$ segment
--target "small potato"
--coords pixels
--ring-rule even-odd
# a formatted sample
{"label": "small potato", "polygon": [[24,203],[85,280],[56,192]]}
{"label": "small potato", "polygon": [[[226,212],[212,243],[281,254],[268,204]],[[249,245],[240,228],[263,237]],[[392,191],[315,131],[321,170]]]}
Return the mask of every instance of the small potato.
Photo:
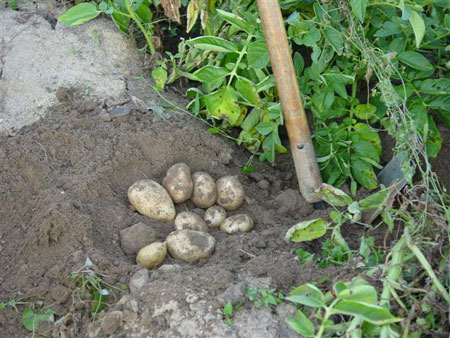
{"label": "small potato", "polygon": [[170,167],[167,172],[163,180],[163,185],[166,189],[171,197],[174,203],[181,203],[191,198],[193,189],[193,183],[189,166],[184,163],[177,163]]}
{"label": "small potato", "polygon": [[175,229],[178,230],[192,230],[205,232],[209,231],[207,225],[203,219],[198,214],[191,212],[181,212],[176,216],[175,221]]}
{"label": "small potato", "polygon": [[167,252],[167,248],[166,243],[159,242],[155,242],[142,248],[138,253],[136,258],[136,262],[147,269],[151,269],[156,266],[162,263],[166,256]]}
{"label": "small potato", "polygon": [[244,200],[244,191],[243,187],[239,181],[237,176],[224,176],[216,182],[218,192],[218,196],[217,203],[221,206],[227,210],[235,210],[239,208],[243,204]]}
{"label": "small potato", "polygon": [[205,213],[204,218],[205,222],[211,227],[219,227],[221,224],[226,218],[226,211],[223,207],[219,206],[215,206],[208,208]]}
{"label": "small potato", "polygon": [[196,172],[192,175],[193,183],[194,183],[192,196],[191,200],[197,207],[204,208],[208,208],[214,205],[216,201],[217,197],[217,190],[216,185],[214,179],[210,175],[205,172],[198,171],[200,172]]}
{"label": "small potato", "polygon": [[188,230],[181,230],[170,233],[166,239],[167,247],[169,252],[174,258],[182,260],[188,263],[193,263],[201,259],[209,258],[212,254],[215,248],[216,241],[214,237],[207,233],[198,231]]}
{"label": "small potato", "polygon": [[140,213],[153,219],[164,222],[172,221],[175,217],[176,213],[174,205],[169,195],[162,185],[154,181],[146,179],[135,182],[128,190],[128,197],[130,202],[136,209]]}
{"label": "small potato", "polygon": [[224,232],[229,234],[233,234],[241,232],[249,232],[253,229],[254,225],[253,220],[246,214],[239,214],[228,217],[220,226],[220,230]]}

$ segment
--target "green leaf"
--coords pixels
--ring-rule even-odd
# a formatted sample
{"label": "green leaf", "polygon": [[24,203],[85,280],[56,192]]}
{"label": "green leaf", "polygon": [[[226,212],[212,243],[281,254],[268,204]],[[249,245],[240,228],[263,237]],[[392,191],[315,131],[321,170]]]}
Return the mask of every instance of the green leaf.
{"label": "green leaf", "polygon": [[235,90],[231,87],[226,86],[222,88],[215,92],[204,96],[205,103],[207,108],[210,115],[218,119],[226,120],[230,125],[234,126],[238,120],[240,116],[240,108],[238,104]]}
{"label": "green leaf", "polygon": [[275,125],[276,126],[274,122],[262,122],[256,126],[257,131],[261,134],[263,135],[267,135],[271,133],[274,129]]}
{"label": "green leaf", "polygon": [[352,142],[352,148],[354,151],[354,157],[363,158],[369,158],[373,160],[377,163],[379,162],[379,155],[378,151],[374,145],[371,142],[363,140],[360,140]]}
{"label": "green leaf", "polygon": [[380,137],[379,136],[376,130],[375,130],[367,124],[365,123],[358,123],[354,125],[354,133],[358,134],[360,140],[368,141],[377,149],[378,155],[381,155],[382,150]]}
{"label": "green leaf", "polygon": [[228,300],[228,301],[224,307],[223,312],[224,315],[232,315],[233,313],[233,306],[231,300]]}
{"label": "green leaf", "polygon": [[373,286],[369,285],[360,285],[356,286],[350,287],[342,291],[337,294],[337,298],[344,300],[348,300],[362,302],[369,304],[376,305],[377,301],[377,291]]}
{"label": "green leaf", "polygon": [[201,81],[206,92],[210,92],[221,86],[225,78],[225,76],[229,74],[229,71],[223,68],[209,65],[207,65],[195,71],[193,75],[200,81]]}
{"label": "green leaf", "polygon": [[350,4],[352,11],[353,15],[359,19],[361,21],[359,22],[364,22],[365,12],[366,14],[366,9],[368,2],[368,0],[350,0]]}
{"label": "green leaf", "polygon": [[249,132],[250,131],[257,125],[260,120],[261,111],[258,109],[255,108],[250,111],[250,112],[246,117],[240,126],[242,130]]}
{"label": "green leaf", "polygon": [[152,22],[152,13],[150,9],[146,4],[142,4],[142,5],[138,7],[135,11],[136,13],[141,19],[144,23],[148,23]]}
{"label": "green leaf", "polygon": [[52,320],[53,319],[54,311],[50,309],[48,309],[43,313],[42,314],[36,313],[31,309],[27,308],[23,311],[22,316],[22,322],[24,326],[28,331],[35,332],[38,328],[40,323],[46,321]]}
{"label": "green leaf", "polygon": [[97,17],[102,11],[97,10],[95,5],[91,3],[81,3],[74,6],[69,9],[60,16],[59,15],[58,21],[62,22],[66,26],[75,26],[80,25],[93,19]]}
{"label": "green leaf", "polygon": [[305,316],[301,310],[297,310],[295,316],[292,316],[286,319],[286,322],[293,328],[295,332],[306,337],[314,337],[314,327],[311,321]]}
{"label": "green leaf", "polygon": [[256,107],[260,107],[261,104],[259,95],[257,93],[255,84],[251,81],[243,77],[238,77],[237,81],[236,82],[235,87],[241,97],[243,97],[247,102]]}
{"label": "green leaf", "polygon": [[220,132],[220,128],[216,127],[210,127],[212,128],[208,128],[208,132],[211,134],[218,134]]}
{"label": "green leaf", "polygon": [[329,223],[320,218],[310,220],[301,222],[291,227],[287,232],[285,236],[285,240],[289,240],[293,242],[297,242],[310,241],[321,237],[325,234],[329,227]]}
{"label": "green leaf", "polygon": [[386,308],[379,306],[362,302],[354,301],[341,301],[332,309],[332,313],[336,313],[358,317],[370,323],[378,325],[382,325],[389,324],[401,321],[402,319],[393,316]]}
{"label": "green leaf", "polygon": [[[449,95],[450,91],[450,79],[448,78],[441,78],[437,79],[427,79],[419,84],[418,88],[421,93],[432,95]],[[448,106],[449,110],[450,110],[450,105]],[[416,83],[413,84],[416,85]]]}
{"label": "green leaf", "polygon": [[363,120],[370,119],[375,114],[377,109],[376,106],[373,105],[369,103],[370,104],[360,104],[355,107],[354,113],[356,117]]}
{"label": "green leaf", "polygon": [[433,118],[431,115],[428,115],[428,130],[426,144],[427,155],[433,158],[437,157],[438,154],[441,149],[442,145],[442,138]]}
{"label": "green leaf", "polygon": [[226,40],[222,38],[211,36],[201,36],[196,38],[186,41],[187,44],[202,50],[212,51],[219,52],[236,52],[240,49],[232,42]]}
{"label": "green leaf", "polygon": [[325,305],[325,298],[323,294],[320,289],[313,285],[308,283],[300,286],[296,288],[290,292],[288,297],[285,298],[285,299],[297,304],[305,305],[310,307],[319,308]]}
{"label": "green leaf", "polygon": [[338,207],[344,207],[348,205],[353,202],[353,199],[340,189],[336,188],[331,185],[324,183],[322,183],[320,187],[316,191],[316,195],[329,204]]}
{"label": "green leaf", "polygon": [[119,12],[113,12],[111,15],[112,18],[115,24],[119,30],[126,34],[127,32],[128,34],[128,29],[130,21],[130,18],[126,16],[125,16]]}
{"label": "green leaf", "polygon": [[411,14],[409,18],[409,21],[413,29],[415,37],[416,44],[416,48],[419,48],[423,38],[425,34],[426,27],[424,21],[420,15],[415,11],[411,11]]}
{"label": "green leaf", "polygon": [[160,67],[159,67],[152,70],[152,77],[155,81],[156,85],[155,86],[156,90],[160,91],[161,90],[163,89],[167,80],[167,72],[164,68]]}
{"label": "green leaf", "polygon": [[432,100],[429,105],[432,109],[437,109],[441,110],[450,111],[450,95],[446,95],[444,96],[440,96]]}
{"label": "green leaf", "polygon": [[392,190],[392,188],[385,188],[359,201],[359,204],[362,211],[365,211],[373,209],[378,209],[378,208],[383,206],[391,194]]}
{"label": "green leaf", "polygon": [[333,48],[338,55],[342,54],[344,48],[344,44],[343,40],[342,35],[339,31],[334,28],[330,27],[326,27],[324,30],[324,35],[327,40]]}
{"label": "green leaf", "polygon": [[352,173],[354,177],[364,188],[369,189],[375,189],[377,186],[377,181],[376,176],[371,165],[368,163],[356,157],[351,157],[351,165]]}
{"label": "green leaf", "polygon": [[264,68],[268,65],[270,60],[267,47],[265,40],[256,40],[258,41],[251,42],[248,46],[247,53],[247,57],[248,65],[255,68],[259,69]]}
{"label": "green leaf", "polygon": [[251,34],[253,30],[251,25],[249,23],[239,16],[235,14],[219,9],[216,10],[220,17],[231,24],[248,33]]}
{"label": "green leaf", "polygon": [[434,68],[430,62],[421,54],[417,52],[413,51],[404,51],[398,55],[398,59],[403,63],[412,68],[422,71],[430,71],[434,70]]}
{"label": "green leaf", "polygon": [[380,29],[375,32],[374,37],[385,37],[394,35],[398,34],[402,32],[402,27],[398,24],[391,21],[385,21]]}

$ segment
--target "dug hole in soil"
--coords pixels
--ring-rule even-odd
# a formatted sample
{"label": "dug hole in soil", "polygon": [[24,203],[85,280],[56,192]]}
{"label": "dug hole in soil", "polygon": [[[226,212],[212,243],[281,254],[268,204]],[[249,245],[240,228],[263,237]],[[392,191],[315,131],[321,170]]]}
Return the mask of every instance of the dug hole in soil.
{"label": "dug hole in soil", "polygon": [[[51,337],[297,337],[283,320],[295,312],[294,306],[285,303],[271,308],[258,308],[246,301],[245,292],[248,287],[275,288],[286,293],[292,286],[324,279],[349,278],[357,274],[352,267],[319,269],[313,264],[299,265],[292,250],[298,247],[319,253],[320,243],[316,242],[295,245],[284,242],[284,235],[291,226],[302,220],[319,217],[327,217],[328,211],[316,211],[299,195],[290,154],[280,156],[275,167],[255,162],[255,172],[249,175],[242,174],[239,167],[247,162],[248,153],[229,140],[208,133],[204,125],[186,115],[163,109],[155,104],[156,96],[144,82],[133,77],[142,75],[143,60],[136,53],[129,67],[133,72],[122,77],[126,85],[119,84],[126,102],[122,105],[123,98],[106,98],[104,93],[87,94],[82,82],[57,83],[48,90],[49,102],[37,121],[14,132],[14,136],[0,135],[0,301],[7,301],[12,295],[23,294],[30,300],[43,300],[45,306],[54,310],[56,323],[42,325],[38,332]],[[162,242],[174,228],[173,222],[161,223],[139,214],[132,209],[127,198],[127,189],[137,180],[149,178],[161,183],[168,168],[179,161],[188,164],[192,171],[205,171],[215,179],[228,175],[237,175],[245,190],[246,200],[241,208],[228,214],[247,213],[252,217],[256,227],[249,233],[228,235],[213,228],[210,233],[217,241],[214,254],[210,258],[190,265],[167,256],[162,266],[147,272],[135,264],[135,255],[126,255],[120,245],[119,231],[141,222],[153,229]],[[109,297],[109,306],[91,322],[91,304],[73,298],[74,284],[69,276],[84,265],[87,257],[93,262],[95,271],[109,284],[115,286],[128,285],[132,276],[140,276],[141,288],[115,293],[117,298]],[[4,309],[0,313],[0,337],[24,337],[30,334],[22,325],[20,312]],[[233,316],[231,328],[225,323],[221,311],[228,300],[247,304]],[[81,37],[96,25],[101,38],[115,27],[108,20],[97,20],[77,30]],[[26,26],[31,22],[45,28],[39,31],[42,39],[54,32],[40,13],[35,13],[20,24]],[[362,230],[343,231],[352,244],[357,244]],[[168,89],[162,94],[182,106],[181,95]],[[176,205],[177,212],[194,210],[195,206],[189,201]],[[9,44],[3,44],[3,73],[7,72]],[[100,69],[111,61],[106,52],[101,59],[93,60]],[[119,106],[130,113],[112,118],[109,113]],[[68,33],[69,29],[57,26],[56,31]],[[118,33],[115,38],[123,42],[126,38]],[[15,20],[24,16],[9,13]],[[5,14],[0,11],[0,22]],[[91,53],[88,47],[83,53]]]}

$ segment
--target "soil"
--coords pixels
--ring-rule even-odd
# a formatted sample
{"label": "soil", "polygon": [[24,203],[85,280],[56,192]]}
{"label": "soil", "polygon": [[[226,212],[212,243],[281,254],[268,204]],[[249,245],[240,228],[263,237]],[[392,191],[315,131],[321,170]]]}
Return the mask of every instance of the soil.
{"label": "soil", "polygon": [[[13,137],[0,136],[0,300],[4,301],[15,295],[22,295],[29,301],[42,300],[45,307],[55,311],[55,324],[39,329],[43,337],[91,337],[102,336],[133,337],[296,337],[283,320],[295,310],[283,303],[274,309],[253,307],[248,302],[233,318],[233,328],[226,325],[220,312],[229,295],[237,303],[245,301],[243,293],[248,286],[271,288],[284,292],[299,284],[321,281],[328,284],[337,278],[348,280],[358,273],[353,262],[344,267],[319,269],[313,264],[299,265],[292,251],[297,247],[319,254],[320,241],[295,244],[284,242],[284,235],[291,226],[302,220],[320,217],[327,218],[329,210],[315,210],[299,195],[293,164],[289,154],[279,156],[276,167],[254,161],[255,171],[248,175],[242,173],[239,167],[247,162],[248,153],[229,140],[208,133],[202,124],[186,115],[158,107],[151,110],[133,109],[128,114],[111,117],[96,97],[87,96],[81,87],[60,88],[54,93],[59,100],[39,121],[22,129]],[[127,200],[127,188],[136,181],[145,178],[161,182],[168,168],[176,162],[185,162],[194,171],[206,171],[216,179],[226,175],[237,175],[245,190],[246,200],[243,207],[229,214],[247,213],[254,219],[255,227],[252,232],[238,235],[227,235],[215,229],[210,232],[218,241],[212,258],[189,265],[168,256],[161,267],[149,272],[149,281],[141,290],[116,292],[117,298],[110,299],[108,307],[93,322],[90,318],[91,304],[76,299],[71,273],[82,268],[88,256],[94,265],[94,269],[108,284],[118,288],[129,283],[131,276],[141,269],[135,264],[135,255],[126,255],[120,246],[119,234],[121,230],[140,222],[150,226],[162,242],[174,228],[173,222],[165,223],[156,222],[135,212]],[[31,334],[22,326],[20,311],[2,310],[0,314],[0,337],[24,337]],[[442,127],[441,132],[445,140],[443,150],[435,166],[444,183],[449,186],[448,129]],[[355,226],[346,226],[342,233],[355,249],[363,230]],[[150,89],[142,82],[128,82],[129,96],[143,97]],[[163,94],[180,105],[185,104],[178,94],[169,90]],[[191,201],[176,205],[177,212],[196,209]],[[106,320],[110,318],[122,318],[124,325],[118,328],[104,327],[119,320]]]}

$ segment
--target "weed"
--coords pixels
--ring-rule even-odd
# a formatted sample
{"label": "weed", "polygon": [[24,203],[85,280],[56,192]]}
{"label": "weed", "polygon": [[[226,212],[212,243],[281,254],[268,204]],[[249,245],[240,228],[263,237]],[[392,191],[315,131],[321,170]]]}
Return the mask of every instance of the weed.
{"label": "weed", "polygon": [[251,287],[246,290],[246,294],[250,301],[254,302],[257,306],[262,307],[267,307],[270,305],[279,305],[283,300],[285,296],[281,293],[277,294],[275,289],[269,289],[267,290],[263,288],[257,288]]}

